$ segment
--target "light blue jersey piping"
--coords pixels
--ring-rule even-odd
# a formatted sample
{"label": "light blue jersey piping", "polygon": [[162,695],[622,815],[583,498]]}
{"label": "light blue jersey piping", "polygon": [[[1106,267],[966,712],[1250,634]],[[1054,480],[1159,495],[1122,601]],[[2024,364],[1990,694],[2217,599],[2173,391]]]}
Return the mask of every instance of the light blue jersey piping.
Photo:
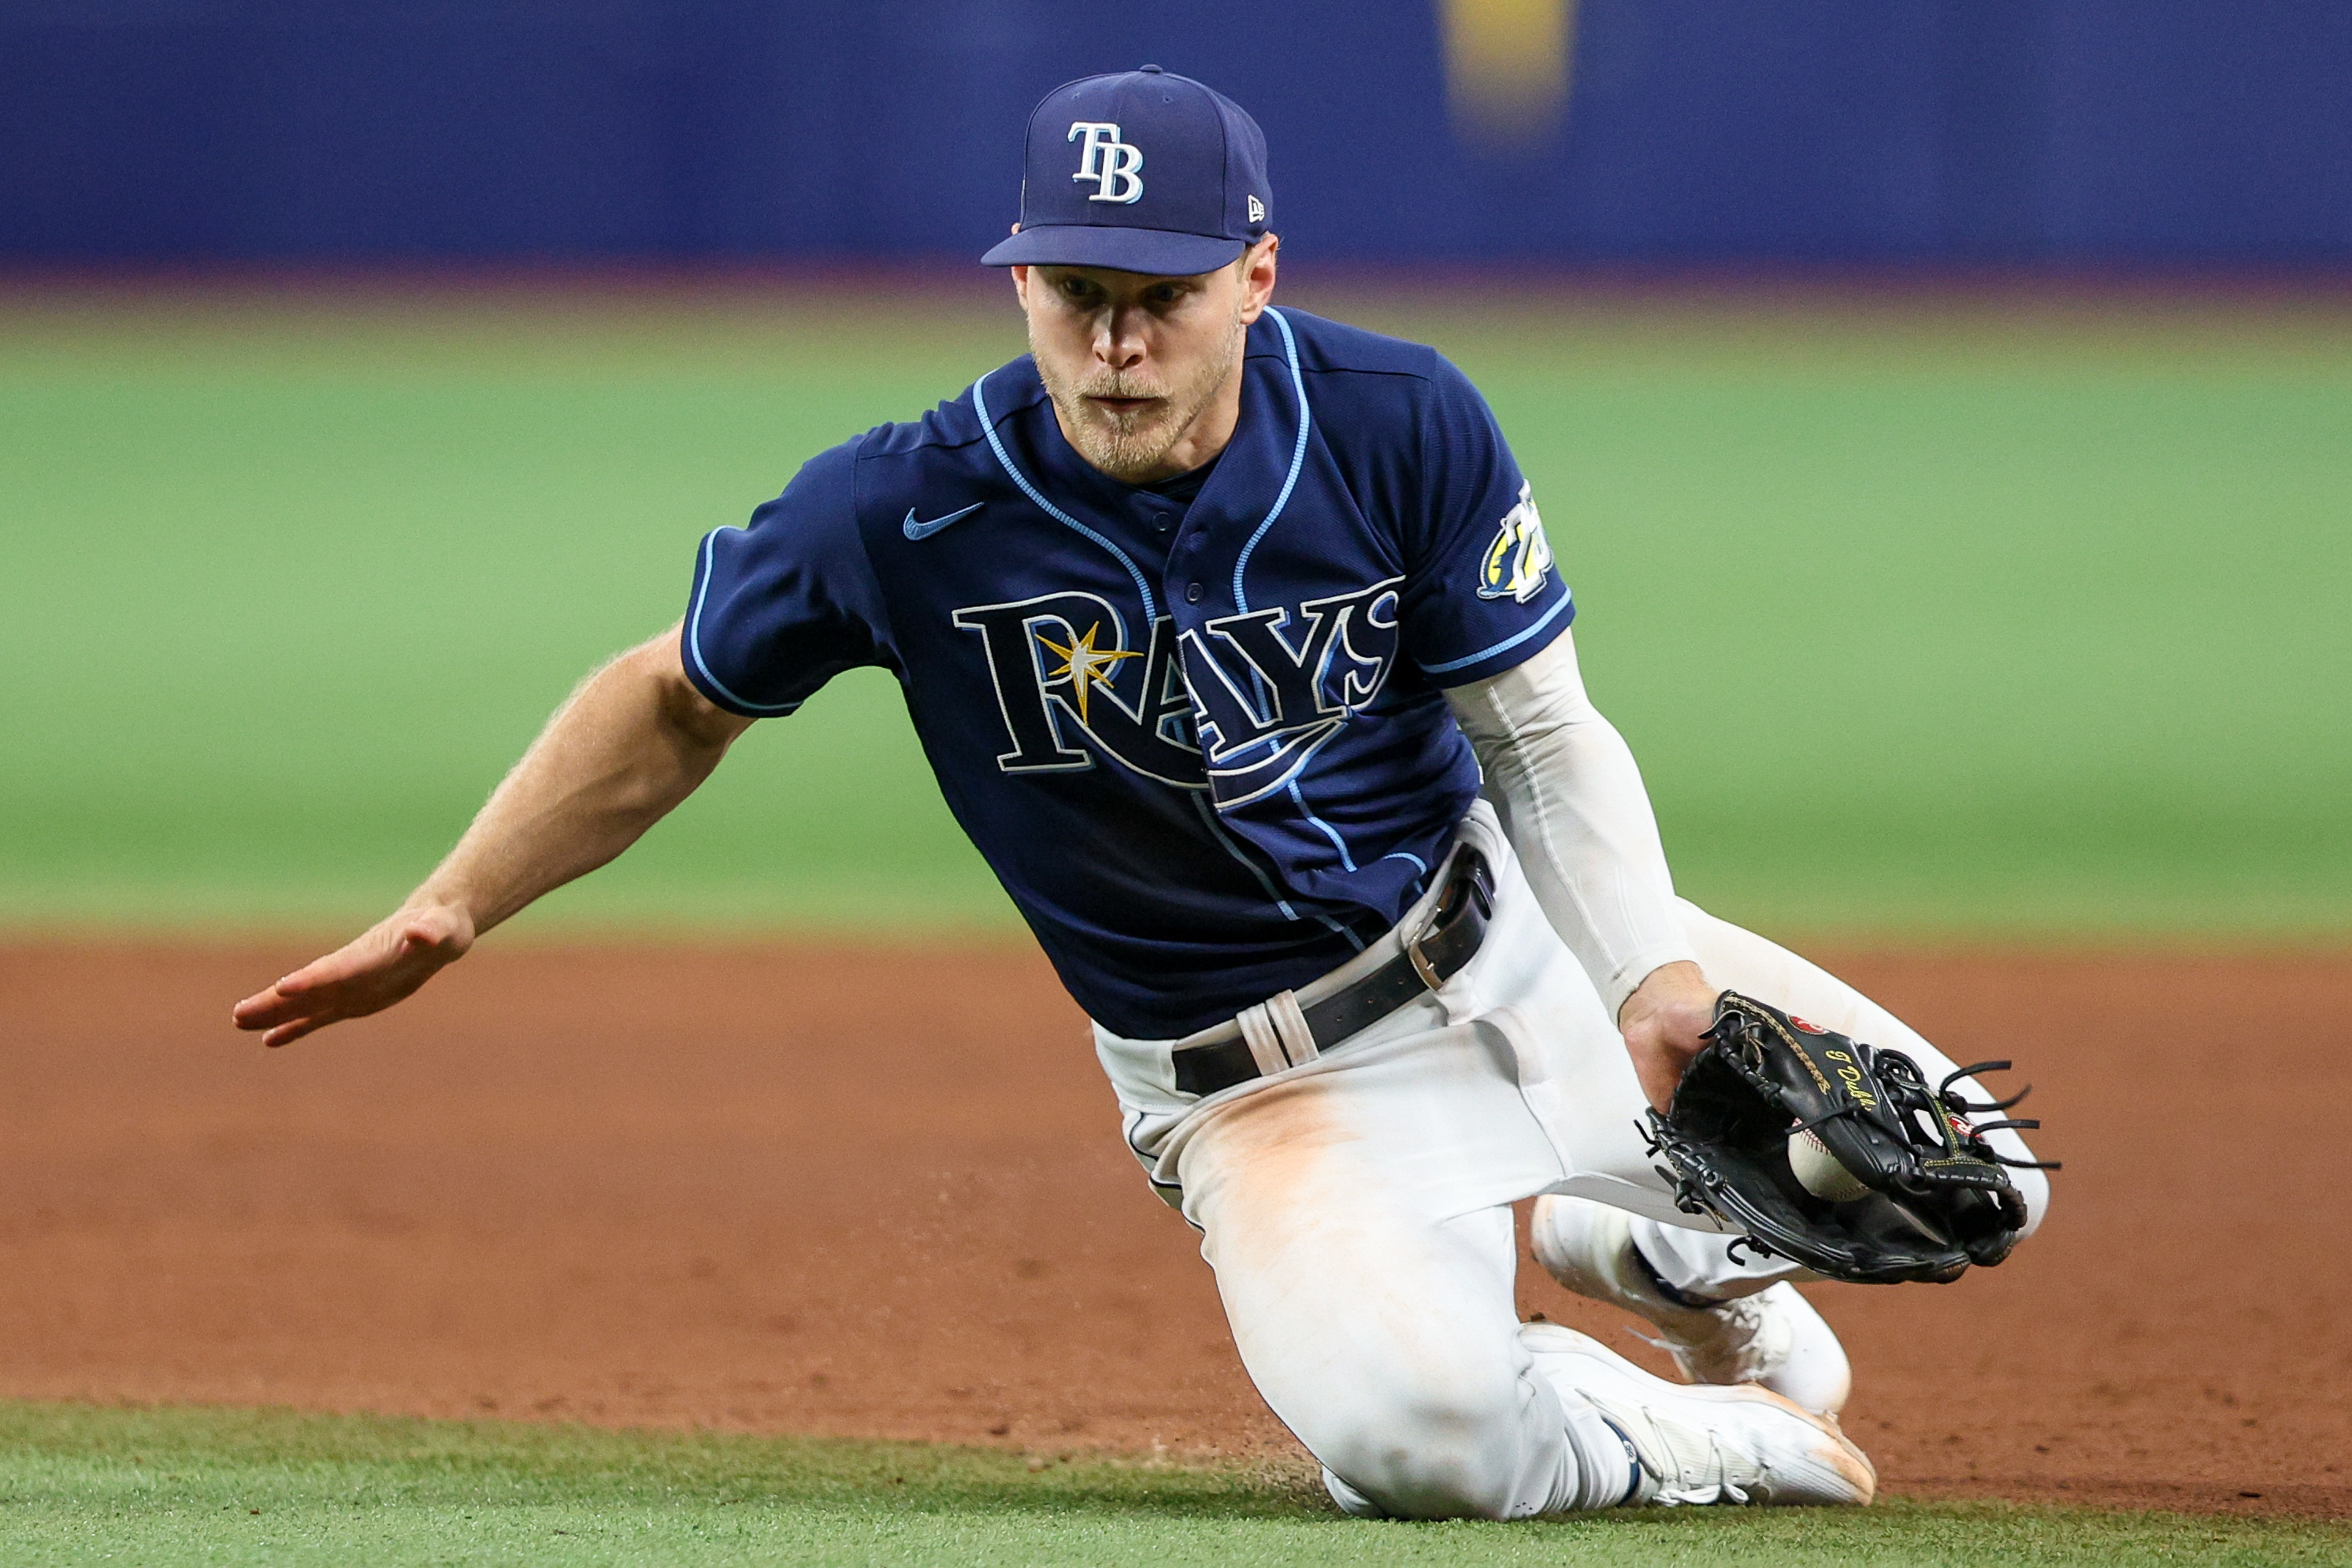
{"label": "light blue jersey piping", "polygon": [[1281,515],[1301,473],[1311,425],[1310,415],[1294,332],[1280,310],[1269,307],[1266,313],[1276,323],[1283,340],[1297,406],[1297,430],[1289,470],[1272,507],[1238,554],[1233,580],[1233,591],[1237,610],[1246,614],[1249,608],[1243,579],[1246,565],[1255,548]]}
{"label": "light blue jersey piping", "polygon": [[1305,802],[1299,783],[1294,777],[1287,792],[1307,820],[1324,834],[1335,847],[1347,872],[1354,874],[1359,869],[1341,836],[1331,825],[1316,814]]}
{"label": "light blue jersey piping", "polygon": [[1205,824],[1229,854],[1251,872],[1259,883],[1269,899],[1286,920],[1296,921],[1300,917],[1290,904],[1281,896],[1264,870],[1247,857],[1233,841],[1217,817],[1214,809],[1196,791],[1186,791]]}
{"label": "light blue jersey piping", "polygon": [[700,579],[687,622],[686,648],[697,670],[712,689],[745,711],[767,715],[789,715],[802,706],[799,700],[779,705],[766,705],[751,702],[733,693],[709,667],[699,648],[699,619],[707,599],[713,565],[713,549],[717,533],[740,529],[715,529],[703,540]]}
{"label": "light blue jersey piping", "polygon": [[1318,921],[1349,942],[1353,949],[1359,953],[1364,951],[1366,943],[1351,930],[1333,918],[1318,912],[1313,916]]}
{"label": "light blue jersey piping", "polygon": [[1572,603],[1572,597],[1563,583],[1561,594],[1556,603],[1536,622],[1519,632],[1486,648],[1462,658],[1441,663],[1423,664],[1421,668],[1427,674],[1436,674],[1467,667],[1515,647],[1538,634]]}
{"label": "light blue jersey piping", "polygon": [[973,402],[988,443],[997,461],[1019,489],[1045,514],[1111,553],[1129,572],[1144,603],[1147,626],[1158,619],[1155,598],[1146,579],[1133,560],[1111,540],[1050,503],[1013,465],[995,429],[985,401],[984,387],[988,376],[983,374],[972,387]]}

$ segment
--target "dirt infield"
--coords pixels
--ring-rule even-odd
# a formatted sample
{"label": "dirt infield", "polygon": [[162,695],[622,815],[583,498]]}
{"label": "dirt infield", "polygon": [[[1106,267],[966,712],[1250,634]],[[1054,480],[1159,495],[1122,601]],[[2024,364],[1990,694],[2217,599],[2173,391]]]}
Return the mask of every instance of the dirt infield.
{"label": "dirt infield", "polygon": [[[926,955],[783,947],[499,949],[495,943],[399,1013],[268,1053],[227,1029],[228,1003],[307,953],[61,945],[0,947],[0,1396],[239,1403],[1002,1442],[1040,1451],[1102,1448],[1297,1455],[1241,1374],[1192,1232],[1151,1197],[1118,1138],[1112,1103],[1072,1009],[1038,958],[1016,948]],[[2352,1259],[2329,1232],[2347,1140],[2339,1112],[2352,1086],[2352,960],[1840,956],[1832,963],[1961,1058],[2013,1054],[2032,1067],[2046,1151],[2069,1162],[2045,1233],[2008,1265],[1947,1289],[1823,1288],[1815,1297],[1850,1343],[1859,1376],[1847,1424],[1896,1491],[2352,1516]],[[1654,1356],[1528,1267],[1522,1304]]]}

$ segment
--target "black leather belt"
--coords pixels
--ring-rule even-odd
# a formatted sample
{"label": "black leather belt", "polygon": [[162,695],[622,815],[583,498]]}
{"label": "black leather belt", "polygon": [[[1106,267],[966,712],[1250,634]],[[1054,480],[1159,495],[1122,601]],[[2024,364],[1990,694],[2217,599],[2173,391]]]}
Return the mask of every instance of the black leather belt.
{"label": "black leather belt", "polygon": [[[1440,987],[1476,955],[1492,917],[1492,874],[1481,852],[1463,843],[1452,857],[1447,882],[1426,927],[1404,941],[1403,952],[1348,987],[1301,1009],[1318,1054],[1328,1051],[1413,999]],[[1249,1042],[1239,1038],[1177,1051],[1172,1055],[1176,1088],[1184,1093],[1205,1096],[1264,1075]]]}

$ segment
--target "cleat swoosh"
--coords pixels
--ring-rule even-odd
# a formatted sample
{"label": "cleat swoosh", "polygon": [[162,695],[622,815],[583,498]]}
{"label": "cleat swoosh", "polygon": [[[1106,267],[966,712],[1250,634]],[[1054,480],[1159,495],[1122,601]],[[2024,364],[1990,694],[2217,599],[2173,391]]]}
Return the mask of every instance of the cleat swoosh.
{"label": "cleat swoosh", "polygon": [[978,503],[928,521],[919,520],[914,509],[910,507],[902,523],[902,532],[908,540],[921,540],[938,532],[963,517],[982,508],[985,503]]}

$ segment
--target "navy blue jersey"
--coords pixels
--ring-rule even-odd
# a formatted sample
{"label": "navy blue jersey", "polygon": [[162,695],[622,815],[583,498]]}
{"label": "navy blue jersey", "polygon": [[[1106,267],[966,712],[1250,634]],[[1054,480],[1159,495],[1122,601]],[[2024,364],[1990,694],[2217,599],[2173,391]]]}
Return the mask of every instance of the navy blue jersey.
{"label": "navy blue jersey", "polygon": [[1287,310],[1268,310],[1248,331],[1239,427],[1196,494],[1128,486],[1096,470],[1066,442],[1030,358],[997,369],[919,422],[885,425],[816,457],[742,529],[719,528],[702,542],[683,639],[688,675],[716,704],[747,716],[789,713],[842,668],[876,664],[894,672],[949,805],[1021,909],[1076,1002],[1115,1033],[1145,1038],[1181,1037],[1335,967],[1394,923],[1420,892],[1478,788],[1478,768],[1440,689],[1506,671],[1556,638],[1573,617],[1526,485],[1482,398],[1436,351]]}

